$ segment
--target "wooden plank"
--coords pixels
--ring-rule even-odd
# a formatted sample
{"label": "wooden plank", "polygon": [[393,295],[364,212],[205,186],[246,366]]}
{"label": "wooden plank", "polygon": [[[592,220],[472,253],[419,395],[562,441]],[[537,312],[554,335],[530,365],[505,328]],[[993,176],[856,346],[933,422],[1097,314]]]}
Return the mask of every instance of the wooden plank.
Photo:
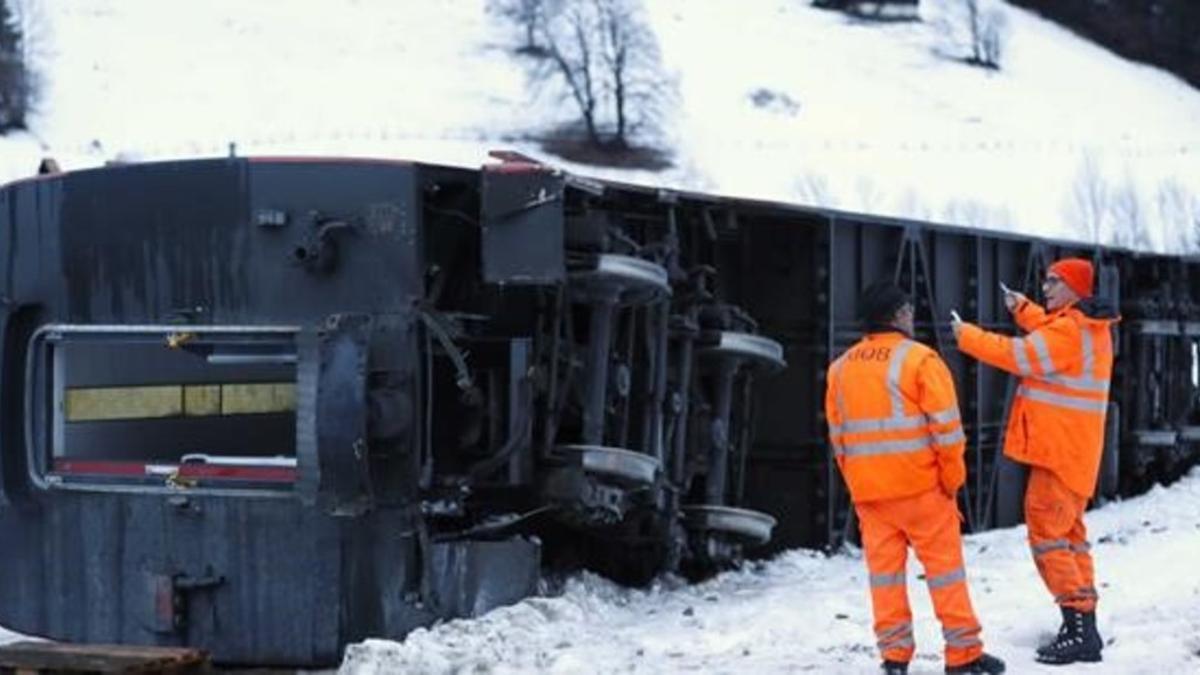
{"label": "wooden plank", "polygon": [[0,647],[0,669],[13,670],[23,673],[69,672],[116,673],[191,673],[208,672],[209,656],[201,650],[192,648],[93,644],[76,644],[30,641],[22,641]]}

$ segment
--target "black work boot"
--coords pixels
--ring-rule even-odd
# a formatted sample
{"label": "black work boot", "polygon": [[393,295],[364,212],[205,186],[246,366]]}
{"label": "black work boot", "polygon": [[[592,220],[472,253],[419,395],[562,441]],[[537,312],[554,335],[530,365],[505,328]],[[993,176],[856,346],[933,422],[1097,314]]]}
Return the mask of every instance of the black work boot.
{"label": "black work boot", "polygon": [[[1074,610],[1068,607],[1060,606],[1060,611],[1062,615],[1062,621],[1056,637],[1058,639],[1068,635],[1070,631],[1069,626],[1071,622]],[[1043,645],[1038,648],[1039,653],[1050,645]]]}
{"label": "black work boot", "polygon": [[1062,607],[1064,622],[1055,640],[1049,644],[1038,648],[1036,660],[1044,664],[1060,665],[1078,662],[1098,662],[1102,660],[1101,653],[1103,644],[1096,627],[1095,612],[1083,612],[1067,607]]}
{"label": "black work boot", "polygon": [[983,653],[976,659],[968,663],[955,666],[946,666],[945,673],[966,673],[975,674],[980,673],[992,675],[1005,672],[1006,668],[1004,661],[987,653]]}
{"label": "black work boot", "polygon": [[909,663],[889,660],[884,660],[881,664],[881,670],[886,675],[906,675],[908,671],[908,664]]}

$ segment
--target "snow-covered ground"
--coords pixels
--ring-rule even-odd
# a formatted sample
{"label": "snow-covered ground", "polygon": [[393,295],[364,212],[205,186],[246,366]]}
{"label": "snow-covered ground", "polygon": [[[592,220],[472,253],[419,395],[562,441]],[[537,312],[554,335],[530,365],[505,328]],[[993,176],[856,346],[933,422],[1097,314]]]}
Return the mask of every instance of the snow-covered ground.
{"label": "snow-covered ground", "polygon": [[[126,160],[225,155],[233,142],[241,154],[354,154],[478,166],[492,147],[514,148],[584,173],[623,180],[1080,238],[1078,187],[1101,185],[1107,214],[1119,201],[1123,219],[1136,212],[1158,248],[1176,247],[1186,218],[1200,218],[1200,92],[1160,70],[1127,62],[1047,21],[1006,5],[1010,35],[1002,70],[995,72],[965,66],[945,20],[951,0],[923,0],[921,23],[869,24],[811,8],[806,0],[654,0],[645,4],[667,68],[680,83],[679,102],[658,141],[670,147],[676,165],[662,172],[583,168],[548,157],[528,138],[571,116],[570,103],[526,91],[522,59],[511,54],[519,36],[485,12],[486,0],[353,0],[337,4],[232,0],[46,0],[25,3],[37,14],[29,39],[44,76],[44,96],[29,133],[0,139],[0,183],[29,174],[43,155],[53,155],[68,169]],[[754,92],[768,92],[772,103],[754,105]]]}
{"label": "snow-covered ground", "polygon": [[[401,643],[373,639],[349,647],[341,668],[342,675],[497,673],[866,673],[876,672],[878,659],[872,634],[865,565],[857,549],[830,556],[797,549],[694,586],[666,578],[647,590],[623,588],[588,573],[568,579],[560,595],[532,598],[472,620],[458,620],[415,631]],[[1034,570],[1022,526],[965,537],[968,574],[974,605],[984,627],[985,648],[1008,661],[1010,673],[1064,673],[1154,674],[1200,672],[1200,471],[1199,467],[1174,485],[1091,511],[1087,516],[1100,589],[1099,628],[1107,644],[1103,662],[1066,668],[1037,665],[1032,658],[1035,646],[1050,639],[1060,617]],[[909,582],[918,650],[910,673],[941,673],[941,638],[916,559],[910,555]],[[0,644],[21,638],[0,628]]]}
{"label": "snow-covered ground", "polygon": [[0,627],[0,644],[7,644],[16,641],[25,639],[27,637]]}
{"label": "snow-covered ground", "polygon": [[[623,588],[591,575],[572,578],[560,596],[532,598],[473,620],[459,620],[414,632],[402,643],[374,640],[349,647],[340,672],[346,675],[394,673],[678,673],[876,673],[879,659],[873,643],[865,565],[857,549],[829,557],[798,549],[695,586],[665,581],[646,591]],[[987,651],[1007,660],[1010,673],[1200,673],[1200,467],[1169,488],[1157,487],[1145,495],[1095,510],[1087,515],[1100,589],[1099,628],[1107,644],[1102,663],[1060,668],[1034,663],[1034,648],[1051,638],[1061,619],[1033,566],[1023,526],[968,536],[965,542],[969,580]],[[917,651],[910,673],[942,672],[940,628],[933,616],[918,562],[910,554],[908,591],[914,608]]]}

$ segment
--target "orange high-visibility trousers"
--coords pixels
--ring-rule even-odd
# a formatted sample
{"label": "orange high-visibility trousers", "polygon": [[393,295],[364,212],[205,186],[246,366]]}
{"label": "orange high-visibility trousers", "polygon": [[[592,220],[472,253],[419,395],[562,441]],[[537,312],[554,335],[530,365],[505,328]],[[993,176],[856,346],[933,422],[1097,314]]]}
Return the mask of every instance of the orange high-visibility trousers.
{"label": "orange high-visibility trousers", "polygon": [[1025,514],[1031,551],[1038,570],[1047,587],[1059,605],[1085,612],[1094,611],[1098,597],[1094,580],[1094,566],[1083,518],[1088,499],[1074,493],[1051,470],[1033,465],[1030,470],[1025,497]]}
{"label": "orange high-visibility trousers", "polygon": [[863,546],[869,572],[875,634],[884,659],[903,662],[910,661],[915,649],[912,628],[912,616],[906,590],[906,572],[907,547],[911,545],[924,568],[934,610],[942,625],[945,642],[945,662],[947,666],[961,665],[977,659],[983,651],[979,624],[970,601],[962,552],[959,514],[954,500],[938,488],[914,496],[859,503],[855,505],[860,522]]}

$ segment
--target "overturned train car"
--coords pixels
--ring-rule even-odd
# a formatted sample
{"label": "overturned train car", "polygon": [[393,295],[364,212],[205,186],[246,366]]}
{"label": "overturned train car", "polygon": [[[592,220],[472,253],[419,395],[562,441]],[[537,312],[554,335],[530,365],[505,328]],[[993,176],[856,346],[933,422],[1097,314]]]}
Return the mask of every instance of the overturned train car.
{"label": "overturned train car", "polygon": [[852,513],[826,447],[822,407],[824,365],[854,340],[856,292],[881,275],[897,279],[918,297],[918,337],[947,354],[959,386],[971,470],[962,505],[972,530],[1020,522],[1021,470],[999,456],[1001,424],[1013,382],[956,354],[944,318],[952,307],[994,329],[1009,327],[996,283],[1034,290],[1045,261],[1067,252],[1095,259],[1101,287],[1123,310],[1101,496],[1131,495],[1194,464],[1200,436],[1196,372],[1200,322],[1196,265],[1181,259],[783,205],[662,191],[583,179],[516,158],[475,171],[403,162],[234,158],[107,168],[45,177],[0,188],[0,617],[0,624],[23,632],[76,641],[201,646],[228,664],[335,664],[345,644],[371,636],[396,637],[441,618],[473,615],[536,592],[540,569],[585,566],[634,584],[668,570],[701,577],[741,559],[795,546],[834,546],[853,533]]}

